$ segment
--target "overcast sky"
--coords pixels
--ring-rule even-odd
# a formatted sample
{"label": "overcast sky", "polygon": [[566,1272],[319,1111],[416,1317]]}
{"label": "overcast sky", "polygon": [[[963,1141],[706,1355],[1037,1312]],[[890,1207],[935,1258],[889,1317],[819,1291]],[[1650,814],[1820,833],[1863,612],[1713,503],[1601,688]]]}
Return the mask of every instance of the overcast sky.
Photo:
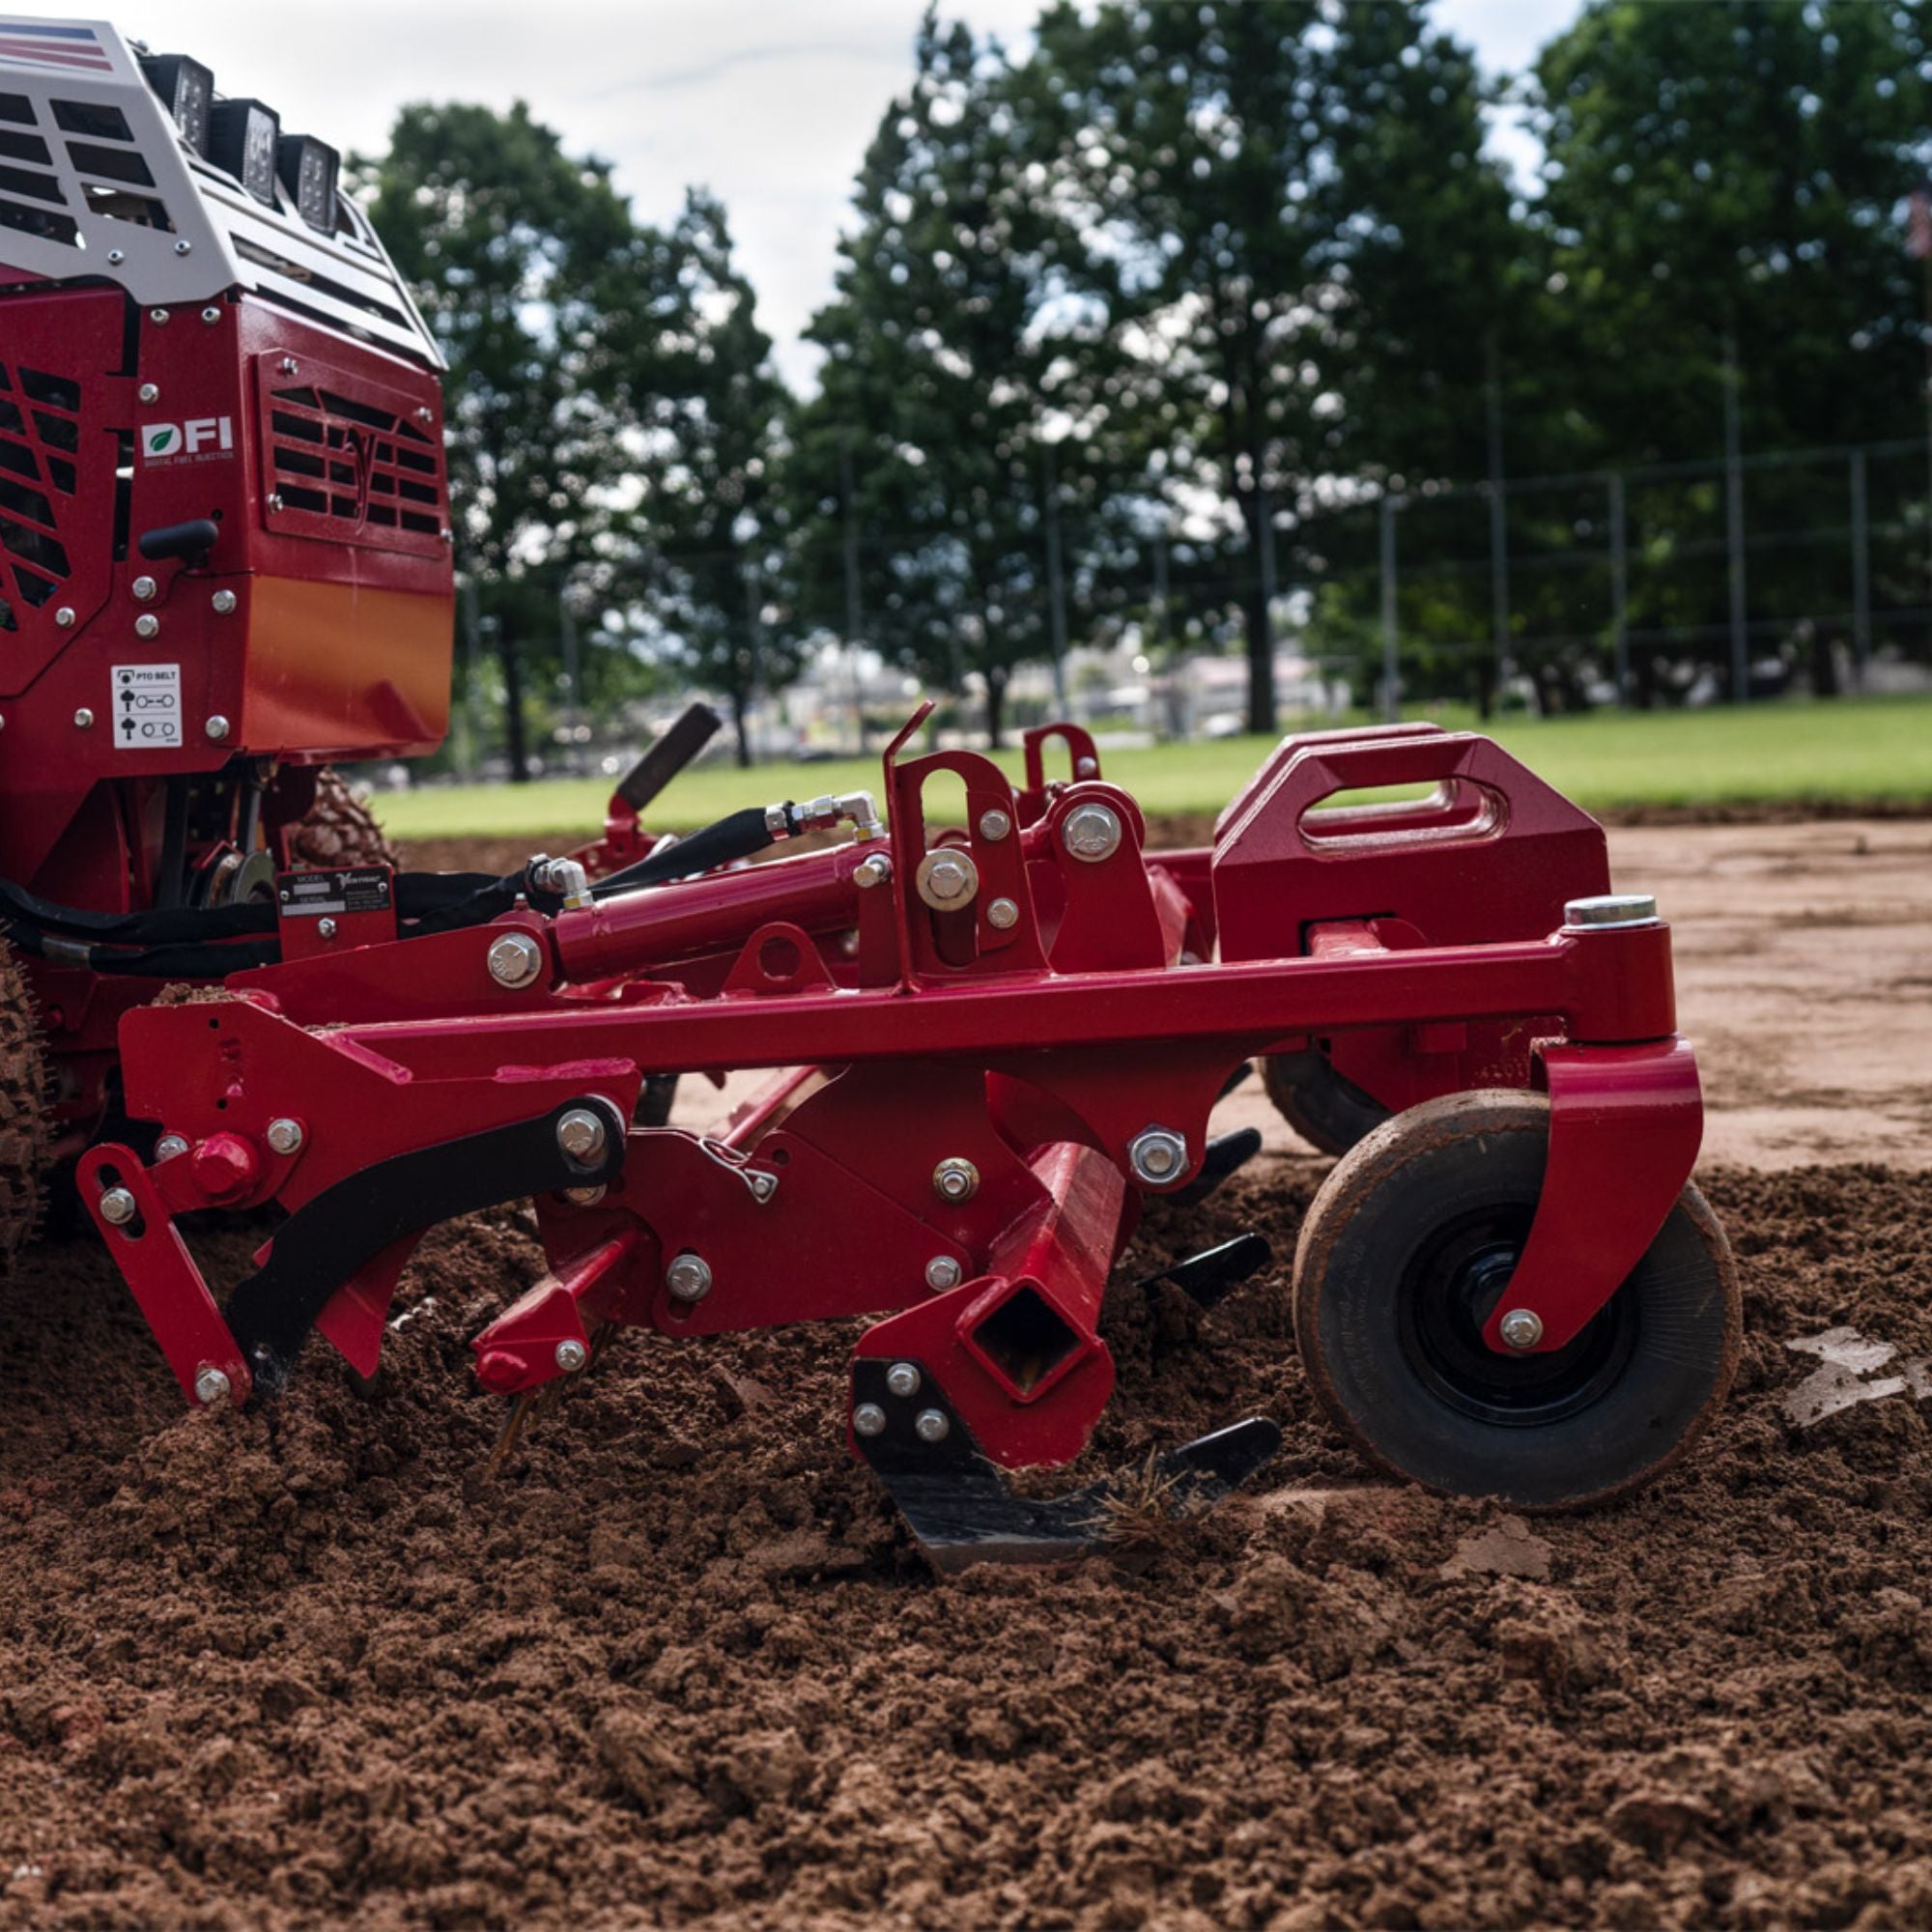
{"label": "overcast sky", "polygon": [[[831,290],[837,237],[853,178],[881,112],[906,82],[922,0],[633,0],[630,5],[493,0],[337,0],[321,10],[211,0],[130,0],[115,23],[157,51],[189,52],[213,68],[221,93],[261,98],[280,111],[284,128],[312,132],[342,148],[380,149],[398,105],[416,99],[481,100],[503,107],[520,96],[575,149],[612,160],[617,183],[644,219],[668,220],[689,183],[706,185],[723,198],[781,368],[793,382],[809,382],[813,358],[796,336]],[[1435,18],[1474,43],[1487,68],[1516,71],[1575,14],[1577,0],[1436,0]],[[1019,45],[1038,12],[1038,0],[958,0],[942,11]]]}

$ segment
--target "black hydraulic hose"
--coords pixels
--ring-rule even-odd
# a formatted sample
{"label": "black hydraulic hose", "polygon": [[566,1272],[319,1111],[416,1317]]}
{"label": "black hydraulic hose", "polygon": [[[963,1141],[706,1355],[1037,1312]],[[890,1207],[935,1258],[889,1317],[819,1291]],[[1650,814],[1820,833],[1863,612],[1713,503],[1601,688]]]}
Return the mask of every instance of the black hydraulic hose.
{"label": "black hydraulic hose", "polygon": [[[777,837],[765,808],[747,808],[731,814],[595,883],[593,896],[602,897],[667,883],[751,857],[776,843]],[[790,818],[796,811],[788,803],[782,810]]]}

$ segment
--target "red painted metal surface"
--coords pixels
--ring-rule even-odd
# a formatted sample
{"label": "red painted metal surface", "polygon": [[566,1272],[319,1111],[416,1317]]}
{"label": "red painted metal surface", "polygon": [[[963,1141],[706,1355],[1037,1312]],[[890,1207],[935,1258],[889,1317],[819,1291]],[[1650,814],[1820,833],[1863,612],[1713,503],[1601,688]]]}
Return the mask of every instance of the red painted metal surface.
{"label": "red painted metal surface", "polygon": [[1630,1274],[1662,1226],[1690,1174],[1701,1139],[1703,1113],[1694,1055],[1689,1040],[1673,1037],[1633,1045],[1549,1046],[1542,1055],[1550,1101],[1550,1144],[1543,1187],[1528,1238],[1503,1299],[1485,1327],[1485,1341],[1499,1353],[1512,1353],[1501,1338],[1500,1323],[1508,1312],[1527,1308],[1543,1322],[1536,1352],[1554,1352],[1574,1339]]}

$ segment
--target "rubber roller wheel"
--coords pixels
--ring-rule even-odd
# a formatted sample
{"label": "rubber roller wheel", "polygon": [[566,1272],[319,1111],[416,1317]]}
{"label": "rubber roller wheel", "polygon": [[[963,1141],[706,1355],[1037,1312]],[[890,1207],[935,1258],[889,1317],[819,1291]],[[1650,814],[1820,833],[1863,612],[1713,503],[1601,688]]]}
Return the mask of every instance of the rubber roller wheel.
{"label": "rubber roller wheel", "polygon": [[15,958],[5,945],[0,943],[0,1270],[4,1270],[34,1233],[39,1221],[50,1140],[46,1072],[31,998]]}
{"label": "rubber roller wheel", "polygon": [[1293,1306],[1295,1335],[1313,1389],[1332,1419],[1384,1468],[1445,1492],[1497,1497],[1531,1510],[1597,1504],[1649,1482],[1683,1455],[1722,1403],[1739,1358],[1743,1319],[1735,1266],[1725,1236],[1695,1187],[1687,1184],[1655,1240],[1613,1297],[1564,1350],[1507,1357],[1486,1346],[1481,1331],[1505,1293],[1541,1193],[1548,1142],[1548,1100],[1524,1092],[1486,1091],[1436,1098],[1397,1116],[1364,1139],[1331,1173],[1305,1217],[1296,1255]]}
{"label": "rubber roller wheel", "polygon": [[1270,1099],[1291,1128],[1323,1153],[1343,1155],[1391,1117],[1388,1108],[1340,1074],[1322,1051],[1312,1049],[1299,1053],[1271,1056],[1263,1062],[1264,1084]]}

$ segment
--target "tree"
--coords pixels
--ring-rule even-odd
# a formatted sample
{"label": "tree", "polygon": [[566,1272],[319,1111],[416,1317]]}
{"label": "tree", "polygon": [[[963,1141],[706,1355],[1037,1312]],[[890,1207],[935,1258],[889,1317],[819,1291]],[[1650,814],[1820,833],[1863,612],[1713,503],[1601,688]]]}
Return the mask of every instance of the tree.
{"label": "tree", "polygon": [[637,271],[651,259],[603,162],[567,156],[557,136],[518,102],[506,115],[478,105],[410,105],[400,112],[386,156],[359,166],[376,190],[370,213],[446,357],[446,441],[459,565],[476,581],[484,610],[497,619],[512,778],[527,779],[525,668],[554,657],[556,601],[581,575],[608,575],[617,490],[631,463],[615,400],[633,331],[652,297]]}
{"label": "tree", "polygon": [[[1768,451],[1885,439],[1918,416],[1924,293],[1903,247],[1895,209],[1932,161],[1932,37],[1923,8],[1889,0],[1714,0],[1690,8],[1598,0],[1540,55],[1533,97],[1548,157],[1537,221],[1551,249],[1551,309],[1563,333],[1578,465],[1665,464],[1713,457],[1722,448],[1726,386],[1734,382],[1744,448]],[[1702,517],[1714,540],[1633,578],[1633,620],[1640,627],[1687,634],[1692,641],[1672,655],[1694,664],[1722,658],[1727,625],[1722,484],[1706,475],[1649,487],[1650,512],[1681,526]],[[1754,601],[1766,608],[1831,611],[1846,608],[1844,549],[1809,541],[1819,500],[1816,477],[1782,469],[1749,477],[1749,524],[1782,533],[1752,544],[1748,559]],[[1816,639],[1814,680],[1832,690],[1829,628]],[[1654,681],[1660,666],[1646,658],[1638,671]]]}
{"label": "tree", "polygon": [[733,715],[740,765],[751,763],[748,713],[757,691],[778,689],[797,675],[798,642],[773,594],[782,589],[782,546],[773,502],[784,392],[770,364],[771,340],[756,325],[753,290],[735,264],[724,210],[714,198],[693,190],[675,226],[652,246],[653,284],[668,292],[623,365],[625,394],[642,436],[637,469],[643,488],[629,524],[647,569],[653,626],[690,678],[724,695]]}
{"label": "tree", "polygon": [[831,630],[845,630],[848,518],[854,526],[868,640],[890,658],[951,689],[975,673],[983,685],[988,734],[999,743],[1012,669],[1057,650],[1051,554],[1099,519],[1107,497],[1102,453],[1077,382],[1098,345],[1081,340],[1079,316],[1050,316],[1067,234],[1031,191],[1029,131],[1004,96],[1002,52],[928,13],[917,36],[915,84],[884,116],[854,190],[855,224],[842,246],[836,299],[815,317],[809,335],[827,352],[819,393],[796,412],[791,484],[806,613]]}
{"label": "tree", "polygon": [[1185,7],[1109,1],[1089,14],[1060,3],[1040,20],[1037,56],[1019,83],[1025,112],[1053,153],[1053,193],[1091,238],[1084,277],[1140,360],[1147,437],[1186,461],[1183,486],[1228,504],[1245,543],[1239,588],[1249,660],[1251,729],[1274,725],[1272,606],[1279,590],[1277,538],[1282,518],[1314,509],[1325,478],[1398,470],[1406,438],[1418,462],[1432,455],[1417,416],[1456,425],[1470,400],[1467,342],[1431,317],[1430,302],[1447,295],[1466,317],[1469,287],[1493,287],[1497,271],[1484,257],[1506,233],[1500,185],[1481,156],[1480,94],[1470,57],[1409,5],[1380,0],[1337,9],[1313,0],[1208,0]]}

